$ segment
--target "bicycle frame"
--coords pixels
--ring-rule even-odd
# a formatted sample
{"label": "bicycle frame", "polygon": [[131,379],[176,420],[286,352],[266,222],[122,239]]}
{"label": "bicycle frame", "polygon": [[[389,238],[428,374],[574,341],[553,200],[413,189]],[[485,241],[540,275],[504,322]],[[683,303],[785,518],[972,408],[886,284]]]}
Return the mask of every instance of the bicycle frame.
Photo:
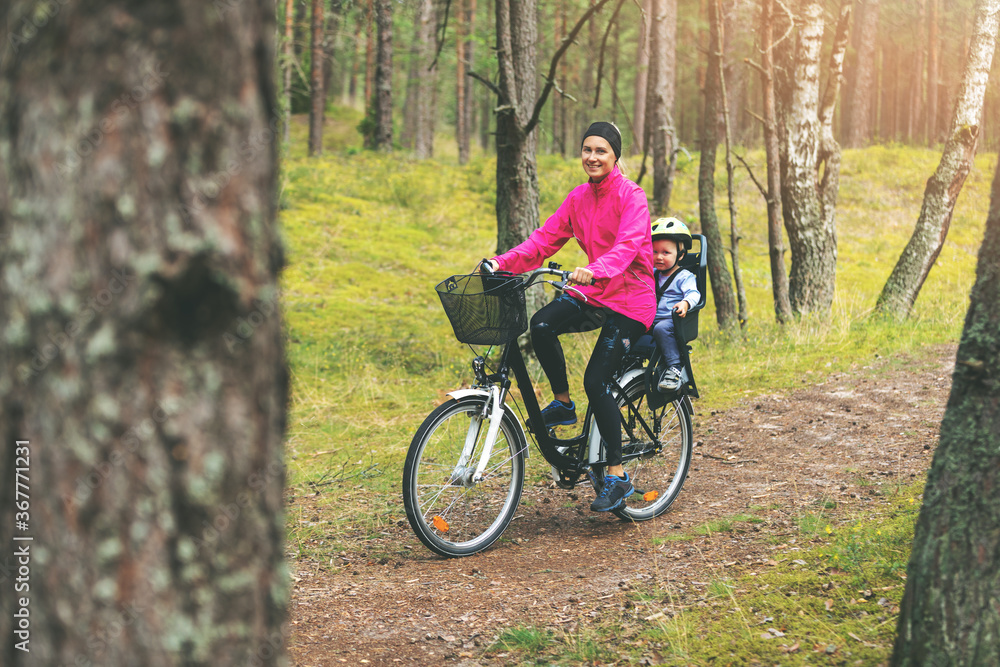
{"label": "bicycle frame", "polygon": [[[473,479],[480,480],[486,463],[491,455],[502,413],[500,407],[511,385],[511,371],[520,390],[528,418],[528,425],[545,460],[559,470],[572,474],[587,474],[591,468],[606,464],[603,457],[601,436],[589,406],[586,415],[583,430],[579,435],[565,439],[552,436],[544,423],[540,407],[534,393],[534,388],[521,351],[516,340],[504,346],[497,372],[488,376],[483,369],[485,364],[478,357],[474,364],[477,374],[477,381],[481,387],[488,387],[491,395],[491,429]],[[655,440],[654,427],[647,423],[639,411],[630,404],[629,411],[649,440]],[[470,425],[470,433],[467,439],[468,453],[463,452],[463,460],[471,455],[471,447],[478,432],[479,425]],[[620,381],[622,386],[633,378],[644,373],[644,368],[636,367],[625,372]],[[582,448],[586,444],[586,457],[566,455],[559,448],[583,453]]]}

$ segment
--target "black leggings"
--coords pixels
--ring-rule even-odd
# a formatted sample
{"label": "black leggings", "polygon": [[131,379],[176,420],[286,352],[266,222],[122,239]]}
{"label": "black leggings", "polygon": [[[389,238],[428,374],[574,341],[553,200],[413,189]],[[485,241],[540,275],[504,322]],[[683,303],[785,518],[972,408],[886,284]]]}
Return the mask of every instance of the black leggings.
{"label": "black leggings", "polygon": [[613,392],[614,383],[613,374],[618,369],[625,352],[624,339],[637,340],[647,329],[642,323],[605,308],[589,305],[577,299],[564,295],[551,302],[536,312],[531,321],[531,338],[535,353],[555,394],[569,391],[564,354],[558,339],[558,335],[602,329],[584,375],[584,387],[607,449],[607,465],[612,466],[621,464],[621,431],[619,411]]}

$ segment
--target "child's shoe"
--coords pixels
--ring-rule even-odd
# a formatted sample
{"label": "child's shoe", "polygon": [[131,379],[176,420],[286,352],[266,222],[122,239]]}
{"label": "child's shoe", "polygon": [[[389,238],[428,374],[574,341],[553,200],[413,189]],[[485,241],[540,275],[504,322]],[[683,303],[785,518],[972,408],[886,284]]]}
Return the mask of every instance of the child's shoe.
{"label": "child's shoe", "polygon": [[671,366],[664,371],[658,383],[657,387],[660,392],[670,392],[679,389],[681,382],[681,370],[675,366]]}

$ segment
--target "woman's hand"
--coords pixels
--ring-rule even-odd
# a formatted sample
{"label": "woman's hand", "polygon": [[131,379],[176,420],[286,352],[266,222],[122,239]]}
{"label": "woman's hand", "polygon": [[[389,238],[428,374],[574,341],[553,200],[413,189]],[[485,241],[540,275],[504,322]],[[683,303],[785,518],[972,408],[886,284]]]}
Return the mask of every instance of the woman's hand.
{"label": "woman's hand", "polygon": [[485,270],[495,272],[499,269],[499,263],[495,260],[484,260],[480,265],[479,269],[481,273]]}
{"label": "woman's hand", "polygon": [[580,285],[589,285],[593,284],[594,278],[594,273],[589,269],[582,267],[577,267],[572,273],[569,278],[570,282]]}

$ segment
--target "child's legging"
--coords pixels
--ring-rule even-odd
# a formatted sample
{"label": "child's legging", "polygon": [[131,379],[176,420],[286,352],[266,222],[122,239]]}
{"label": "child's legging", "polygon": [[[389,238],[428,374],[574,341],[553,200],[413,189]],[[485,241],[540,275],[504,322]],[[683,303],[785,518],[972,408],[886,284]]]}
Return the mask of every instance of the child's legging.
{"label": "child's legging", "polygon": [[680,366],[680,355],[674,327],[674,318],[671,316],[660,321],[654,322],[651,332],[663,356],[665,367],[671,367]]}
{"label": "child's legging", "polygon": [[621,465],[621,429],[618,405],[613,393],[614,382],[613,375],[618,368],[625,353],[624,340],[636,341],[647,329],[642,323],[605,308],[589,305],[575,298],[563,295],[536,312],[531,321],[531,339],[535,353],[551,385],[553,393],[557,394],[569,391],[565,360],[558,336],[567,333],[583,332],[602,328],[584,375],[584,387],[607,450],[607,465]]}

